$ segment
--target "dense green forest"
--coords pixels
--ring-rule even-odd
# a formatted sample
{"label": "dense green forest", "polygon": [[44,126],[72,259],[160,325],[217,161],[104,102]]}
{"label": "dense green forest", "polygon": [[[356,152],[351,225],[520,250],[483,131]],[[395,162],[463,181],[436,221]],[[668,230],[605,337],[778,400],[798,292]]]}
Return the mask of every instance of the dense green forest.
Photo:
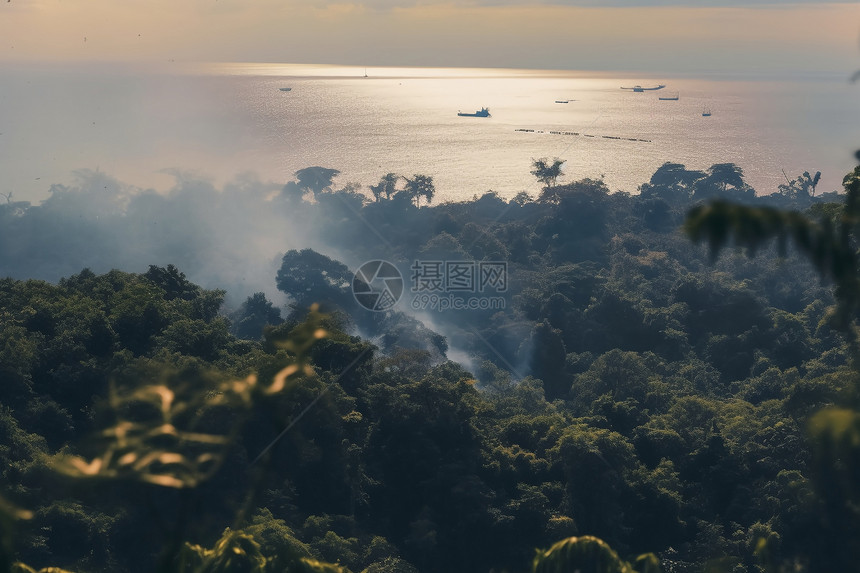
{"label": "dense green forest", "polygon": [[[335,189],[336,170],[309,167],[271,199],[272,210],[313,224],[344,262],[385,260],[400,268],[407,285],[399,305],[380,313],[363,308],[353,295],[355,268],[309,247],[286,250],[271,280],[291,303],[282,310],[261,292],[227,309],[224,290],[207,290],[190,281],[179,264],[150,265],[145,272],[79,270],[56,282],[0,278],[0,568],[59,567],[72,571],[339,571],[391,573],[568,571],[563,565],[585,556],[610,571],[845,571],[857,569],[859,430],[852,330],[860,296],[849,288],[857,281],[853,211],[860,202],[860,169],[845,178],[846,194],[815,194],[818,177],[805,173],[768,196],[756,197],[737,166],[723,163],[701,172],[667,162],[634,194],[610,191],[600,179],[559,184],[559,165],[535,161],[541,193],[504,200],[492,191],[466,202],[434,204],[432,178],[386,176],[366,194],[354,183]],[[456,311],[411,307],[410,268],[417,261],[505,262],[507,275],[500,306]],[[50,208],[10,203],[0,206],[0,232],[31,238],[53,216]],[[0,260],[18,270],[27,258],[4,242]],[[695,244],[681,228],[694,207],[692,235],[710,240],[713,250]],[[840,420],[821,420],[821,410],[842,405]],[[58,189],[51,201],[73,201],[75,190]],[[714,199],[748,205],[735,212],[721,203],[702,211]],[[104,214],[122,221],[128,211]]]}

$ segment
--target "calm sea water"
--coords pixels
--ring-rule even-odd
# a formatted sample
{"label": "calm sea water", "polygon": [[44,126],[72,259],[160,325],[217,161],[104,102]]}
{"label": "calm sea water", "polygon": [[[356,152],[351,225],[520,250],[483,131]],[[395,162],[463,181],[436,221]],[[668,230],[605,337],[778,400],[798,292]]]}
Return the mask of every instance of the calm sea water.
{"label": "calm sea water", "polygon": [[[736,162],[759,193],[770,193],[782,182],[806,170],[822,172],[821,191],[835,190],[854,164],[853,151],[860,146],[860,88],[841,76],[766,80],[749,78],[637,77],[595,72],[540,72],[520,70],[367,68],[355,68],[264,64],[188,65],[166,70],[114,67],[7,67],[0,78],[0,192],[35,202],[47,196],[51,183],[73,183],[76,169],[99,169],[133,186],[169,189],[175,171],[223,182],[249,171],[264,181],[287,182],[298,169],[316,164],[341,170],[337,183],[375,184],[385,172],[433,175],[437,188],[436,201],[466,199],[491,189],[507,197],[525,189],[535,195],[540,189],[529,172],[533,157],[565,158],[565,180],[602,176],[612,190],[634,191],[666,160],[701,169],[720,162]],[[634,94],[620,86],[666,84],[663,90]],[[489,106],[491,118],[457,117],[457,111],[471,112]],[[657,97],[677,94],[678,101],[661,101]]]}

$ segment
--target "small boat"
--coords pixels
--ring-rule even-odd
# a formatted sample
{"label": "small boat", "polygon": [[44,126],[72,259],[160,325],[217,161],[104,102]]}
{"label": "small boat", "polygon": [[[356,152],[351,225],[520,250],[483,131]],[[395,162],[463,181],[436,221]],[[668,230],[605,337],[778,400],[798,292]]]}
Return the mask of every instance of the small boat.
{"label": "small boat", "polygon": [[278,89],[283,92],[287,92],[291,91],[291,88],[289,87],[283,87]]}
{"label": "small boat", "polygon": [[621,87],[621,89],[626,90],[630,90],[637,93],[641,93],[646,91],[650,91],[659,90],[665,88],[666,86],[662,84],[652,87],[642,87],[641,85],[637,85],[632,87]]}
{"label": "small boat", "polygon": [[569,103],[570,100],[555,100],[555,103],[560,104],[565,104]]}
{"label": "small boat", "polygon": [[707,108],[703,110],[702,115],[704,117],[710,117],[712,114],[710,110],[710,109]]}
{"label": "small boat", "polygon": [[457,116],[464,117],[490,117],[489,108],[482,108],[482,109],[473,113],[468,113],[458,112]]}
{"label": "small boat", "polygon": [[677,91],[674,95],[670,95],[658,97],[659,100],[664,101],[678,101],[679,99],[679,94]]}

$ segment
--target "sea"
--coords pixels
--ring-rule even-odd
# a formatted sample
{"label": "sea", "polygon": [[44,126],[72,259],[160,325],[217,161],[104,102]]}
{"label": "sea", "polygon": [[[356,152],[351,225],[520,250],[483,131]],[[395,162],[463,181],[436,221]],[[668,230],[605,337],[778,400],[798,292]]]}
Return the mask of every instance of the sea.
{"label": "sea", "polygon": [[[716,163],[736,163],[759,194],[767,194],[805,171],[822,173],[819,192],[840,190],[843,176],[857,164],[853,152],[860,147],[860,84],[851,82],[852,69],[843,74],[749,75],[692,75],[550,70],[352,67],[324,65],[168,62],[160,65],[98,64],[2,64],[0,76],[0,194],[36,203],[50,196],[52,184],[73,186],[81,170],[98,170],[134,188],[168,191],[178,177],[196,177],[220,184],[247,177],[283,185],[304,167],[321,166],[340,170],[334,187],[352,184],[366,188],[387,173],[432,175],[436,188],[434,202],[467,200],[491,190],[508,199],[523,190],[537,197],[541,186],[530,173],[535,158],[564,159],[563,182],[600,177],[612,191],[636,192],[665,161],[703,170]],[[462,117],[485,107],[491,117]],[[659,86],[663,89],[638,92],[622,88]]]}

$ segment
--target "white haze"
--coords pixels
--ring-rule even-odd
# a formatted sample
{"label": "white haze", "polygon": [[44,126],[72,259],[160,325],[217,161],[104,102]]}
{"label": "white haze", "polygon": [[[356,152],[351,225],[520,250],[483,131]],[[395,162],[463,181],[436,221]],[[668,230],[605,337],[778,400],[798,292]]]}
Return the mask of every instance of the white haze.
{"label": "white haze", "polygon": [[334,257],[338,254],[323,244],[314,221],[291,216],[291,210],[280,197],[281,185],[260,181],[251,174],[240,176],[219,188],[206,180],[174,172],[175,182],[166,192],[140,189],[124,184],[102,172],[78,171],[73,185],[52,187],[51,196],[38,206],[32,206],[21,216],[6,217],[0,230],[0,276],[53,281],[75,274],[86,267],[98,273],[116,269],[132,272],[143,272],[151,265],[175,265],[193,281],[207,288],[221,288],[227,290],[229,306],[235,306],[253,292],[264,292],[272,300],[283,302],[283,295],[275,288],[275,276],[284,252],[290,249],[313,248]]}

